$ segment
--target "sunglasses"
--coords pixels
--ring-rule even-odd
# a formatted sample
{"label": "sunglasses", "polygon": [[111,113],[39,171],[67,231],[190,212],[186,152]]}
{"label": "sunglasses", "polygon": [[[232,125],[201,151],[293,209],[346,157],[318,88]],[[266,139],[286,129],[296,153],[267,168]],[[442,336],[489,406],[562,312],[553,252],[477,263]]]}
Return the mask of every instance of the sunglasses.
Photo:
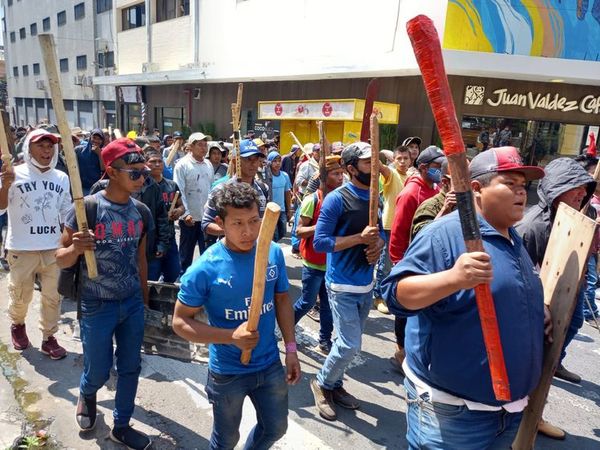
{"label": "sunglasses", "polygon": [[140,170],[138,169],[131,169],[113,168],[118,171],[127,173],[129,175],[129,179],[132,181],[136,181],[137,180],[141,177],[147,178],[150,174],[152,170],[145,168]]}

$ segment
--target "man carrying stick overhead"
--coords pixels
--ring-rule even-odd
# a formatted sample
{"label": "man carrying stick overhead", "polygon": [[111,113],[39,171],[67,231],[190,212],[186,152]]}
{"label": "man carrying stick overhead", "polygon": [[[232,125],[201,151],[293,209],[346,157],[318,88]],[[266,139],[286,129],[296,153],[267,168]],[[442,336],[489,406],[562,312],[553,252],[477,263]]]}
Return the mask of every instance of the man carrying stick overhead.
{"label": "man carrying stick overhead", "polygon": [[351,176],[350,182],[329,193],[323,201],[315,231],[313,245],[315,251],[327,253],[325,281],[335,329],[337,334],[330,352],[316,378],[310,382],[316,405],[321,417],[332,421],[337,419],[336,405],[349,409],[358,409],[359,402],[343,388],[343,376],[349,364],[361,348],[362,335],[372,302],[373,278],[374,265],[380,256],[384,243],[382,232],[377,225],[369,227],[369,188],[371,180],[371,145],[359,141],[344,149],[341,156],[341,165]]}
{"label": "man carrying stick overhead", "polygon": [[[544,307],[541,282],[521,239],[513,227],[523,217],[526,203],[526,183],[544,176],[541,167],[524,167],[516,149],[510,147],[483,152],[475,157],[470,166],[471,185],[485,252],[467,252],[462,235],[459,213],[455,212],[434,221],[416,235],[404,256],[382,283],[390,312],[408,318],[405,342],[406,358],[403,364],[408,407],[407,416],[407,438],[410,448],[486,449],[509,448],[516,432],[529,395],[537,385],[541,374],[544,332],[549,336],[551,325],[549,313]],[[489,282],[494,300],[506,366],[510,381],[511,402],[496,400],[473,287]]]}
{"label": "man carrying stick overhead", "polygon": [[[256,242],[261,224],[259,212],[259,196],[248,183],[227,183],[217,191],[213,199],[216,212],[216,221],[224,233],[224,238],[210,247],[183,277],[173,318],[173,329],[177,334],[190,341],[210,344],[209,369],[206,391],[213,408],[214,422],[209,449],[234,449],[240,438],[239,429],[244,399],[250,397],[255,407],[258,422],[246,439],[245,449],[266,449],[283,436],[287,429],[288,401],[288,384],[296,384],[300,378],[300,368],[296,351],[293,310],[288,294],[289,286],[283,254],[277,243],[270,243],[262,309],[257,331],[247,330],[250,301],[254,290],[252,268],[262,255],[257,254]],[[276,320],[282,332],[286,350],[285,369],[281,365],[275,334]],[[204,308],[208,316],[209,325],[193,319],[200,308]],[[240,361],[242,351],[252,350],[251,358],[247,366]]]}
{"label": "man carrying stick overhead", "polygon": [[58,158],[58,138],[45,130],[39,129],[31,132],[24,141],[23,148],[25,163],[12,168],[7,164],[3,165],[0,181],[0,214],[8,212],[8,230],[5,247],[8,251],[7,259],[10,266],[8,289],[9,298],[8,315],[11,321],[11,334],[13,346],[16,350],[25,350],[30,344],[26,331],[25,319],[33,294],[35,274],[39,275],[42,287],[41,292],[40,326],[43,341],[40,350],[52,359],[60,359],[66,356],[66,350],[58,344],[54,336],[58,329],[58,321],[60,317],[60,298],[57,291],[58,269],[54,252],[59,246],[62,224],[71,205],[69,181],[65,173],[55,169]]}

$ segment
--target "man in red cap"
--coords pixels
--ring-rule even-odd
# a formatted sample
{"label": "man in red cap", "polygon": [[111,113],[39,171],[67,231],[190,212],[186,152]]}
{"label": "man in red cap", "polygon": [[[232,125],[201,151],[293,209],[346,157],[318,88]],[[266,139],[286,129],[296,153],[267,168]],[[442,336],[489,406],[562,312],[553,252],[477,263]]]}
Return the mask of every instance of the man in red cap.
{"label": "man in red cap", "polygon": [[[140,148],[129,138],[119,138],[102,149],[101,156],[110,182],[105,189],[85,198],[86,210],[92,205],[95,212],[95,221],[89,218],[91,231],[79,232],[73,208],[67,216],[61,241],[62,247],[57,252],[57,264],[63,268],[79,265],[80,272],[77,293],[79,304],[79,316],[84,359],[84,369],[81,377],[76,419],[81,431],[88,431],[94,428],[96,420],[96,393],[108,380],[113,362],[113,338],[116,342],[117,387],[115,396],[114,425],[110,438],[134,449],[146,449],[150,444],[150,438],[128,425],[133,412],[141,364],[140,352],[144,331],[144,303],[148,303],[147,280],[146,237],[154,227],[150,209],[130,196],[140,190],[150,171],[145,165],[145,158]],[[86,250],[94,250],[98,269],[98,276],[90,280],[83,255]]]}
{"label": "man in red cap", "polygon": [[10,268],[8,287],[9,300],[8,315],[11,321],[11,334],[13,346],[16,350],[25,350],[30,344],[26,331],[25,318],[33,295],[34,285],[33,280],[37,274],[41,283],[41,302],[39,326],[42,332],[42,340],[41,351],[52,359],[60,359],[66,356],[66,350],[58,344],[54,336],[58,329],[58,322],[60,315],[60,298],[57,291],[58,269],[56,263],[55,252],[58,247],[61,234],[61,225],[71,204],[71,200],[68,177],[65,173],[55,169],[58,158],[57,137],[45,130],[39,129],[31,132],[24,141],[23,150],[25,163],[10,169],[3,165],[0,180],[0,215],[8,210],[8,229],[5,247],[8,251],[7,257]]}

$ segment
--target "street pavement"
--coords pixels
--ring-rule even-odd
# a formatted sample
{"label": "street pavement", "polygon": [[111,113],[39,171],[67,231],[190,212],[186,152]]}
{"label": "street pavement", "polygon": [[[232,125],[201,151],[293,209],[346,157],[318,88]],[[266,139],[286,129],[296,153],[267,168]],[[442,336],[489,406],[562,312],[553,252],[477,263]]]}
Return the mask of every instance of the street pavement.
{"label": "street pavement", "polygon": [[[308,383],[323,363],[325,358],[311,349],[317,344],[318,324],[306,317],[301,321],[297,336],[303,373],[301,382],[289,390],[289,427],[286,436],[275,445],[275,449],[406,449],[406,426],[404,414],[406,408],[401,376],[390,369],[388,361],[394,350],[393,318],[372,310],[367,323],[362,353],[356,357],[346,375],[345,387],[362,401],[359,411],[340,410],[337,422],[327,422],[317,415]],[[41,336],[37,326],[39,300],[37,291],[26,323],[33,346],[21,353],[15,352],[10,344],[9,322],[5,313],[0,320],[0,405],[0,449],[6,449],[22,432],[43,428],[50,434],[49,447],[59,449],[123,449],[108,439],[112,419],[111,414],[114,403],[115,380],[112,376],[106,387],[98,393],[99,415],[96,429],[88,433],[79,433],[74,417],[83,360],[80,343],[77,338],[76,308],[73,302],[65,301],[58,339],[69,351],[68,358],[55,362],[39,352]],[[212,411],[204,390],[208,368],[202,363],[190,363],[144,354],[133,425],[151,436],[154,449],[207,449],[212,425]],[[567,368],[582,375],[584,380],[579,386],[555,379],[549,398],[544,418],[568,431],[567,441],[559,442],[538,436],[536,449],[559,449],[596,450],[600,448],[600,333],[586,323],[570,347],[565,364]],[[300,283],[300,262],[290,256],[290,247],[283,244],[292,285],[290,293],[294,299],[298,296]],[[240,449],[256,419],[251,404],[247,400],[242,420]],[[5,312],[7,304],[7,275],[0,272],[0,308]]]}

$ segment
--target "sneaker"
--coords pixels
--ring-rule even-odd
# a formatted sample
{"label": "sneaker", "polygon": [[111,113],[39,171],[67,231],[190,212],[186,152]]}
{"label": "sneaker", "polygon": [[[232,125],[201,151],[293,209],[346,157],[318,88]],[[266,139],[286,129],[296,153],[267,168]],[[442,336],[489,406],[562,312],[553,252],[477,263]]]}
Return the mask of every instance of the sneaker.
{"label": "sneaker", "polygon": [[344,408],[354,410],[359,409],[360,405],[359,401],[353,396],[346,391],[343,387],[333,389],[333,399],[334,403]]}
{"label": "sneaker", "polygon": [[58,360],[64,358],[67,354],[66,350],[60,346],[54,336],[50,336],[48,339],[42,342],[41,352],[47,355],[54,360]]}
{"label": "sneaker", "polygon": [[541,417],[538,427],[538,432],[552,439],[560,440],[564,440],[566,437],[566,432],[558,427],[555,426],[547,422]]}
{"label": "sneaker", "polygon": [[76,414],[76,420],[79,427],[82,431],[90,431],[95,427],[97,414],[96,401],[96,395],[91,396],[87,397],[80,394],[77,405]]}
{"label": "sneaker", "polygon": [[327,420],[331,421],[335,421],[337,418],[337,416],[333,399],[333,392],[334,391],[322,388],[318,383],[317,380],[313,378],[310,382],[310,387],[313,394],[316,406],[319,412],[320,416]]}
{"label": "sneaker", "polygon": [[307,314],[307,316],[311,319],[316,322],[320,322],[320,311],[318,307],[316,306],[312,308],[311,309]]}
{"label": "sneaker", "polygon": [[386,315],[390,314],[389,310],[385,302],[382,298],[378,298],[374,299],[374,305],[377,310],[381,313]]}
{"label": "sneaker", "polygon": [[26,324],[11,324],[11,335],[13,346],[15,350],[25,350],[30,344],[26,331]]}
{"label": "sneaker", "polygon": [[110,438],[115,442],[123,444],[130,449],[137,450],[144,450],[149,448],[151,444],[151,440],[145,434],[135,430],[130,425],[123,427],[114,427],[110,434]]}
{"label": "sneaker", "polygon": [[331,344],[321,343],[320,343],[314,347],[314,351],[324,356],[328,356],[331,350]]}
{"label": "sneaker", "polygon": [[582,380],[580,376],[574,373],[569,371],[561,364],[560,364],[556,370],[554,376],[555,377],[572,383],[579,384]]}

